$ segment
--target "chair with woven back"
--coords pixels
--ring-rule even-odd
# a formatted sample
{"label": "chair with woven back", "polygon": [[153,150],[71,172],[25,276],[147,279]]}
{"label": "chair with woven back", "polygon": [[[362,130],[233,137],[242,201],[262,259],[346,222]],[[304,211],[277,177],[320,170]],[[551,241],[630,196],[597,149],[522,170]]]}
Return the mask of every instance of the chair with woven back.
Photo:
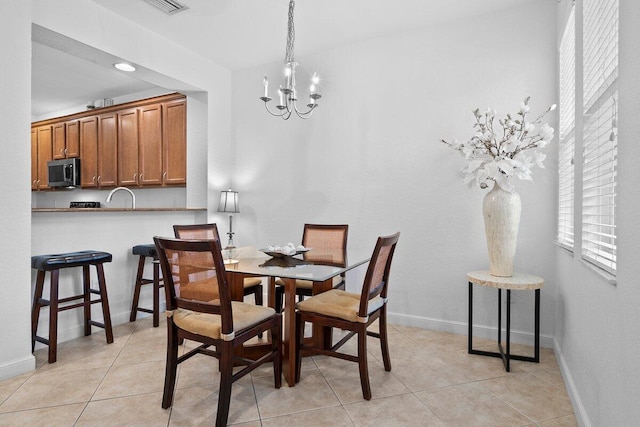
{"label": "chair with woven back", "polygon": [[[216,223],[210,223],[208,224],[178,225],[173,226],[175,237],[179,239],[197,240],[204,239],[213,239],[220,240]],[[262,281],[260,278],[252,277],[244,278],[244,296],[253,294],[256,305],[263,305],[263,290]]]}
{"label": "chair with woven back", "polygon": [[[296,382],[300,382],[301,362],[302,355],[326,355],[358,363],[363,397],[367,400],[371,400],[371,389],[369,379],[367,357],[367,335],[379,338],[385,371],[391,371],[387,334],[387,299],[390,268],[400,232],[393,235],[378,238],[366,273],[360,294],[346,292],[342,290],[332,289],[300,302],[296,306],[296,346],[297,350],[296,365]],[[347,335],[329,349],[305,344],[304,337],[305,321],[326,328],[337,328],[348,331]],[[337,351],[354,335],[358,335],[357,356],[351,355]],[[379,332],[368,331],[367,328],[379,318]]]}
{"label": "chair with woven back", "polygon": [[[165,380],[162,407],[166,409],[172,406],[175,390],[177,366],[198,353],[219,358],[220,382],[216,426],[221,427],[227,424],[233,383],[264,363],[273,362],[275,388],[281,388],[281,343],[282,317],[271,308],[231,300],[231,293],[224,264],[219,240],[187,240],[153,237],[162,269],[167,297],[167,321],[168,333]],[[266,331],[271,331],[271,344],[268,353],[255,360],[250,360],[236,356],[236,350],[249,340]],[[199,346],[178,357],[179,341],[186,339],[198,342]],[[234,373],[234,365],[244,365],[242,369]],[[188,389],[181,389],[181,393],[188,393]]]}
{"label": "chair with woven back", "polygon": [[[303,232],[302,245],[313,249],[303,255],[304,259],[311,262],[322,264],[339,265],[345,263],[348,232],[348,224],[305,224]],[[313,295],[313,282],[305,280],[296,280],[296,294],[301,302],[306,297]],[[281,279],[276,279],[276,312],[282,312],[284,289],[284,284]],[[333,288],[345,290],[345,275],[343,274],[334,278]]]}

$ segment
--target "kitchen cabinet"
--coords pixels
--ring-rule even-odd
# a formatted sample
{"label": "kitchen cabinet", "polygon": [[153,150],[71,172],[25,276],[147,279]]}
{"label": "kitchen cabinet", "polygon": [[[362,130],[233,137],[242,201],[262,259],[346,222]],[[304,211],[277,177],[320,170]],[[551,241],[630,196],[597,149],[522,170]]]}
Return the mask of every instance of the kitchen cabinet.
{"label": "kitchen cabinet", "polygon": [[162,185],[163,171],[162,130],[162,104],[156,104],[138,108],[139,128],[139,185]]}
{"label": "kitchen cabinet", "polygon": [[93,116],[84,118],[79,121],[80,126],[79,133],[81,168],[81,188],[94,188],[98,187],[98,183],[97,179],[98,175],[98,128],[97,117]]}
{"label": "kitchen cabinet", "polygon": [[[32,123],[32,187],[43,190],[46,186],[46,160],[39,164],[38,149],[38,129],[43,128],[42,144],[47,146],[47,132],[49,149],[43,149],[42,159],[48,154],[48,160],[79,157],[81,165],[81,188],[104,188],[118,186],[137,187],[186,186],[186,97],[179,92],[78,113]],[[38,187],[38,171],[44,164],[45,179],[40,178]]]}
{"label": "kitchen cabinet", "polygon": [[105,114],[98,116],[98,157],[97,155],[98,175],[97,181],[99,187],[115,187],[117,183],[118,138],[117,129],[117,113],[113,113]]}
{"label": "kitchen cabinet", "polygon": [[164,169],[163,174],[163,185],[182,185],[186,184],[186,155],[187,151],[186,142],[186,102],[184,99],[163,103],[162,107],[163,111],[163,165]]}
{"label": "kitchen cabinet", "polygon": [[79,157],[79,120],[73,120],[71,121],[56,123],[52,126],[53,154],[53,159],[57,159],[74,158]]}
{"label": "kitchen cabinet", "polygon": [[138,132],[138,109],[133,108],[118,112],[118,186],[137,186],[139,169],[138,164],[138,149],[139,145]]}
{"label": "kitchen cabinet", "polygon": [[31,134],[31,148],[32,160],[31,164],[32,176],[32,190],[42,190],[49,189],[48,182],[48,170],[47,165],[48,161],[52,160],[52,125],[42,126],[32,129]]}

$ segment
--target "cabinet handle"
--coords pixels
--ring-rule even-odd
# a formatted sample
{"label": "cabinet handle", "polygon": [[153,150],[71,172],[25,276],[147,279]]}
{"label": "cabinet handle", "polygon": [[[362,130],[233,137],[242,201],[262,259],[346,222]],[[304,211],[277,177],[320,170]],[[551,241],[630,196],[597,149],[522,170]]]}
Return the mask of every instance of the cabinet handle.
{"label": "cabinet handle", "polygon": [[139,177],[141,183],[143,180],[143,174],[140,174]]}
{"label": "cabinet handle", "polygon": [[67,148],[64,148],[64,155],[66,156],[68,152]]}
{"label": "cabinet handle", "polygon": [[93,176],[92,178],[92,182],[95,183],[96,183],[96,176]]}
{"label": "cabinet handle", "polygon": [[100,184],[101,178],[101,176],[98,176],[97,179],[98,184]]}
{"label": "cabinet handle", "polygon": [[167,176],[167,172],[165,171],[162,176],[163,177],[163,181],[165,181]]}

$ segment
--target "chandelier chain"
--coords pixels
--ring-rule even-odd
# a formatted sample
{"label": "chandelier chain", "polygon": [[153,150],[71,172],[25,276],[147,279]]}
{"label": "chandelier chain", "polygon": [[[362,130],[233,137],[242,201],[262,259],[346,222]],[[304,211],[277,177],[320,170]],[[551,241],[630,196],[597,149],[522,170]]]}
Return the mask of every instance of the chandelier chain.
{"label": "chandelier chain", "polygon": [[293,62],[295,62],[294,53],[295,30],[294,25],[294,8],[295,2],[294,0],[290,0],[289,6],[288,19],[288,30],[287,37],[286,52],[284,62],[286,64]]}

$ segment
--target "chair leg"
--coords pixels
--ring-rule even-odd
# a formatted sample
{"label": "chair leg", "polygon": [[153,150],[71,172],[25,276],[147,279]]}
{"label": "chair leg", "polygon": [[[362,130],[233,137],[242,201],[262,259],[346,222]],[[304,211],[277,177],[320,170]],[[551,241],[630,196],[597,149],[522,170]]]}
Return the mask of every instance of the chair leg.
{"label": "chair leg", "polygon": [[387,324],[387,316],[386,305],[382,308],[379,320],[379,331],[381,348],[383,360],[385,371],[391,371],[391,365],[390,360],[388,343]]}
{"label": "chair leg", "polygon": [[[254,288],[254,292],[255,304],[261,306],[263,306],[263,286],[261,285],[256,285]],[[262,339],[263,337],[263,332],[259,332],[261,333],[258,333],[258,338]]]}
{"label": "chair leg", "polygon": [[275,309],[277,313],[282,313],[283,307],[283,302],[284,288],[281,286],[276,286],[275,295],[276,302],[275,303]]}
{"label": "chair leg", "polygon": [[162,408],[166,409],[172,406],[177,370],[178,342],[177,329],[173,323],[173,321],[170,317],[167,321],[167,350],[165,375],[164,390],[162,404]]}
{"label": "chair leg", "polygon": [[371,400],[371,392],[368,372],[367,351],[367,342],[366,327],[363,323],[359,328],[357,335],[358,335],[358,360],[360,375],[361,384],[364,400]]}
{"label": "chair leg", "polygon": [[37,275],[35,288],[34,293],[32,311],[31,325],[32,329],[32,353],[35,349],[35,344],[40,311],[42,305],[41,304],[40,300],[42,297],[44,283],[45,277],[45,270],[38,270]]}
{"label": "chair leg", "polygon": [[233,363],[233,355],[234,349],[230,342],[224,342],[222,345],[220,361],[220,381],[218,405],[216,421],[216,427],[223,427],[227,425],[230,404],[232,385]]}
{"label": "chair leg", "polygon": [[142,280],[145,262],[145,256],[139,256],[138,268],[134,288],[134,292],[131,311],[130,316],[130,322],[134,322],[137,317],[138,306],[140,294]]}
{"label": "chair leg", "polygon": [[107,294],[106,283],[104,272],[104,264],[96,264],[96,268],[98,277],[98,283],[100,295],[104,322],[103,320],[104,328],[106,333],[107,343],[113,343],[114,339],[113,337],[113,333]]}
{"label": "chair leg", "polygon": [[90,275],[90,270],[89,265],[85,265],[82,267],[83,273],[83,298],[84,304],[83,308],[84,316],[84,336],[88,336],[92,334],[91,327],[91,319],[92,315],[91,310],[91,298]]}
{"label": "chair leg", "polygon": [[274,378],[275,388],[277,389],[281,388],[282,380],[282,351],[281,346],[282,320],[279,316],[276,327],[271,329],[272,349],[275,353],[275,358],[273,362],[274,366]]}
{"label": "chair leg", "polygon": [[55,363],[57,359],[57,330],[58,308],[58,294],[59,270],[58,269],[50,271],[50,287],[49,318],[49,336],[48,363]]}
{"label": "chair leg", "polygon": [[159,311],[160,283],[160,265],[157,260],[153,260],[153,322],[154,327],[159,327]]}
{"label": "chair leg", "polygon": [[304,331],[305,323],[300,312],[296,312],[295,341],[296,354],[295,365],[295,383],[298,383],[300,381],[301,373],[301,367],[302,353],[301,348],[304,338]]}

